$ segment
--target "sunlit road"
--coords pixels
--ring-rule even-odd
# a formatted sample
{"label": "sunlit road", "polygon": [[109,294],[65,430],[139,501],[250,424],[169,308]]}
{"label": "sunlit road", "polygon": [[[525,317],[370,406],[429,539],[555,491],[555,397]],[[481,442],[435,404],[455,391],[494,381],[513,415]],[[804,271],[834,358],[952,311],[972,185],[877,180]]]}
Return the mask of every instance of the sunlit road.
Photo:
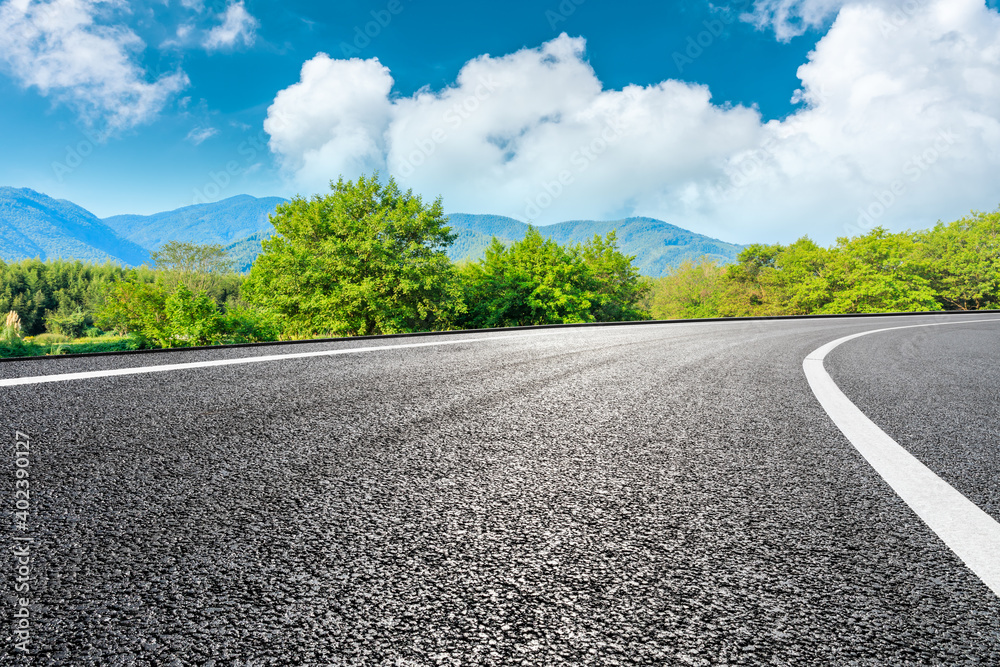
{"label": "sunlit road", "polygon": [[[810,390],[801,365],[807,354],[833,339],[864,330],[962,319],[978,323],[882,332],[848,342],[832,352],[825,366],[845,394],[889,435],[994,519],[1000,519],[1000,323],[983,316],[694,323],[541,330],[0,363],[0,378],[11,378],[368,347],[387,349],[0,387],[6,457],[0,483],[7,512],[2,528],[8,555],[30,538],[29,657],[15,648],[18,562],[10,555],[0,577],[5,664],[196,665],[920,664],[1000,664],[1000,600],[891,489],[836,427]],[[17,430],[30,437],[30,510],[24,527],[14,523]]]}

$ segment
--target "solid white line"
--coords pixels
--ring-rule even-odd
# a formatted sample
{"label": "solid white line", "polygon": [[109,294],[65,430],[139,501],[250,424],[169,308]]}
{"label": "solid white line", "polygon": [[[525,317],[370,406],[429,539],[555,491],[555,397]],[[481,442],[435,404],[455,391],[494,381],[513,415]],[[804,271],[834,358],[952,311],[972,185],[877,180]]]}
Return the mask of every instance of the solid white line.
{"label": "solid white line", "polygon": [[430,342],[364,347],[250,357],[136,367],[95,371],[13,378],[0,380],[0,387],[27,385],[107,377],[133,375],[233,365],[339,355],[356,354],[379,351],[439,346],[551,335],[563,332],[559,330],[535,333],[505,335]]}
{"label": "solid white line", "polygon": [[[462,338],[454,340],[354,348],[302,353],[283,354],[198,362],[192,362],[96,371],[14,378],[0,380],[0,387],[38,384],[105,377],[131,375],[231,365],[316,357],[363,353],[377,351],[449,345],[518,338],[556,335],[576,331],[576,329],[560,329],[520,334],[508,334],[475,338]],[[706,322],[693,322],[688,325],[713,324]],[[671,326],[665,324],[651,326]]]}
{"label": "solid white line", "polygon": [[[193,362],[97,371],[14,378],[0,380],[0,387],[38,384],[105,377],[130,375],[231,365],[315,357],[362,353],[375,351],[425,347],[529,337],[554,335],[576,331],[576,329],[561,329],[519,334],[509,334],[476,338],[463,338],[455,340],[367,347],[303,353],[295,353],[199,362]],[[683,324],[690,326],[716,324],[713,322],[692,322]],[[672,324],[657,324],[650,327],[666,327]],[[741,323],[734,320],[733,324]]]}
{"label": "solid white line", "polygon": [[821,404],[836,425],[854,446],[898,495],[993,592],[1000,597],[1000,523],[943,480],[897,443],[859,410],[842,392],[825,369],[824,360],[829,353],[841,344],[859,337],[892,330],[953,324],[971,324],[1000,321],[996,319],[981,319],[886,328],[854,334],[830,342],[809,354],[803,362],[803,369],[813,391]]}

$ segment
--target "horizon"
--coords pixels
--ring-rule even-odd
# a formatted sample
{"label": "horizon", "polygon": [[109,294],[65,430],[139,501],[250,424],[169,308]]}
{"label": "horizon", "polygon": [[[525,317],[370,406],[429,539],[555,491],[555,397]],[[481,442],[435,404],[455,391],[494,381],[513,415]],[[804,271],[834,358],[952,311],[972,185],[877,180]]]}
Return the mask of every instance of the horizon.
{"label": "horizon", "polygon": [[429,10],[400,0],[321,6],[299,1],[278,7],[245,0],[104,6],[79,0],[7,2],[0,3],[0,28],[13,37],[0,46],[0,89],[8,103],[0,111],[5,152],[0,157],[0,180],[76,203],[103,219],[124,214],[149,215],[245,193],[257,197],[323,193],[327,181],[380,171],[430,201],[441,195],[448,209],[484,211],[539,226],[580,219],[609,221],[645,216],[731,243],[789,243],[806,232],[823,245],[882,226],[894,231],[924,228],[996,206],[1000,198],[990,177],[1000,162],[1000,86],[995,85],[1000,28],[997,0],[764,0],[694,1],[653,8],[637,3],[608,7],[579,0],[470,9],[455,2]]}
{"label": "horizon", "polygon": [[[805,238],[816,241],[811,234],[805,233],[788,241],[771,241],[764,239],[752,240],[748,242],[739,242],[716,236],[654,217],[642,215],[635,215],[616,218],[576,218],[542,223],[522,220],[513,217],[495,213],[471,213],[467,211],[452,211],[444,214],[445,219],[456,214],[473,217],[495,217],[504,218],[521,224],[539,228],[550,227],[572,223],[603,223],[622,222],[639,219],[646,219],[665,224],[687,232],[732,245],[744,247],[756,244],[767,245],[777,244],[784,245]],[[94,215],[102,222],[118,217],[131,216],[150,217],[173,213],[190,208],[211,206],[233,200],[248,197],[255,200],[272,199],[282,199],[287,202],[301,194],[286,198],[279,195],[254,195],[247,193],[234,194],[213,201],[188,204],[176,208],[145,213],[125,212],[102,217],[92,211],[78,202],[53,196],[27,187],[0,185],[0,189],[28,190],[45,197],[77,206]],[[880,226],[892,232],[916,232],[929,230],[939,223],[947,223],[953,221],[939,219],[921,226],[910,227],[902,229],[892,229],[879,225],[875,225],[852,236],[862,235]],[[816,242],[823,246],[831,247],[836,244],[835,240],[829,243]],[[957,217],[957,219],[968,216],[974,210]],[[980,213],[988,211],[981,209]]]}
{"label": "horizon", "polygon": [[[54,197],[46,193],[27,187],[0,185],[0,189],[9,188],[16,190],[28,190],[44,197],[77,206],[94,215],[103,222],[116,217],[127,216],[153,217],[159,215],[168,214],[190,208],[210,206],[228,201],[249,197],[255,200],[270,199],[283,199],[287,202],[291,199],[277,195],[263,196],[257,196],[244,193],[232,195],[215,201],[184,205],[179,208],[153,212],[147,214],[127,212],[104,217],[99,216],[77,202],[71,200]],[[470,213],[466,211],[452,211],[444,214],[445,219],[455,215],[459,215],[475,217],[498,217],[508,219],[521,224],[537,227],[548,227],[570,223],[607,223],[624,221],[636,219],[647,219],[677,227],[668,222],[647,216],[630,216],[623,218],[601,219],[578,219],[564,220],[541,224],[532,223],[493,213]],[[712,238],[715,240],[730,243],[724,239]],[[678,228],[684,231],[694,232],[682,227]],[[732,245],[745,245],[734,243]]]}

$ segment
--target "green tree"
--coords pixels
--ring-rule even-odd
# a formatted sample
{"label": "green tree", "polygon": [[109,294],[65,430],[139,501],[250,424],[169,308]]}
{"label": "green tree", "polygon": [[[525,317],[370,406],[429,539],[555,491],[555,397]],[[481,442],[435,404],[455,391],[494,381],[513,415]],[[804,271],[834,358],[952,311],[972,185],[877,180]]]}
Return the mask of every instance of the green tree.
{"label": "green tree", "polygon": [[726,270],[711,259],[704,259],[696,263],[688,259],[672,269],[664,276],[654,281],[651,308],[653,319],[684,319],[717,317],[719,313],[719,284]]}
{"label": "green tree", "polygon": [[226,273],[232,271],[233,262],[221,244],[208,244],[202,245],[177,241],[170,241],[163,244],[158,250],[150,254],[156,268],[178,271],[185,274],[198,273]]}
{"label": "green tree", "polygon": [[217,306],[205,292],[194,293],[182,282],[165,298],[164,311],[168,324],[167,331],[169,335],[163,340],[157,341],[164,347],[195,346],[221,342],[220,329],[220,316]]}
{"label": "green tree", "polygon": [[172,290],[178,283],[183,283],[194,293],[207,292],[217,304],[223,304],[231,298],[239,296],[239,292],[243,279],[234,272],[234,262],[221,244],[207,244],[203,245],[176,241],[166,242],[158,251],[151,253],[151,257],[157,270],[156,275]]}
{"label": "green tree", "polygon": [[766,280],[770,314],[779,315],[802,315],[820,312],[833,298],[829,275],[831,258],[830,251],[820,247],[808,237],[803,237],[782,250],[776,257],[774,271],[769,273]]}
{"label": "green tree", "polygon": [[612,230],[605,239],[597,235],[580,248],[582,258],[589,271],[591,279],[590,291],[591,313],[595,321],[604,322],[613,322],[649,319],[651,314],[640,306],[650,290],[649,284],[643,280],[638,270],[633,263],[635,256],[628,256],[622,253],[618,244],[616,232]]}
{"label": "green tree", "polygon": [[331,185],[332,193],[307,200],[300,197],[279,206],[271,220],[276,233],[263,242],[263,252],[257,258],[243,287],[248,302],[280,316],[288,330],[303,333],[323,332],[338,335],[365,335],[448,328],[461,310],[460,289],[445,251],[455,238],[446,225],[440,198],[428,207],[413,191],[401,192],[393,178],[381,185],[376,174],[368,178],[362,176],[355,183],[341,179]]}
{"label": "green tree", "polygon": [[62,307],[57,312],[47,315],[45,319],[46,330],[51,333],[59,334],[75,338],[83,336],[86,329],[90,327],[93,322],[92,318],[80,308],[66,312],[68,308]]}
{"label": "green tree", "polygon": [[720,291],[718,303],[719,314],[725,317],[765,316],[777,314],[776,303],[777,299],[774,293],[774,275],[778,268],[778,257],[786,249],[780,245],[752,244],[740,252],[735,263],[728,266],[723,279],[720,283]]}
{"label": "green tree", "polygon": [[591,274],[579,248],[566,248],[542,236],[533,226],[529,228],[524,238],[508,247],[495,238],[487,249],[483,260],[464,266],[462,276],[468,313],[461,321],[466,328],[483,328],[568,323],[593,322],[595,318],[592,312]]}
{"label": "green tree", "polygon": [[968,216],[948,224],[939,223],[931,230],[916,234],[918,260],[923,266],[932,288],[945,308],[964,310],[991,309],[1000,307],[1000,210],[991,213],[975,212]]}
{"label": "green tree", "polygon": [[97,323],[101,328],[123,335],[131,335],[145,346],[169,346],[173,339],[169,320],[166,311],[166,302],[169,294],[162,282],[154,283],[142,282],[134,280],[125,280],[116,283],[110,287],[101,310],[98,314]]}
{"label": "green tree", "polygon": [[796,315],[818,312],[833,299],[830,278],[830,251],[820,247],[806,236],[787,246],[755,244],[748,246],[738,255],[737,262],[725,268],[723,276],[717,284],[717,302],[719,314],[726,317]]}
{"label": "green tree", "polygon": [[817,312],[832,314],[892,312],[941,310],[940,304],[919,260],[914,234],[906,233],[891,233],[880,226],[860,237],[838,239],[837,246],[831,251],[828,277],[833,298]]}
{"label": "green tree", "polygon": [[49,260],[44,262],[36,258],[12,263],[0,262],[0,312],[15,310],[21,319],[26,335],[38,335],[46,330],[47,324],[52,317],[73,319],[79,311],[89,320],[98,309],[108,285],[124,276],[127,271],[118,265],[108,263],[103,265],[86,264],[78,261]]}

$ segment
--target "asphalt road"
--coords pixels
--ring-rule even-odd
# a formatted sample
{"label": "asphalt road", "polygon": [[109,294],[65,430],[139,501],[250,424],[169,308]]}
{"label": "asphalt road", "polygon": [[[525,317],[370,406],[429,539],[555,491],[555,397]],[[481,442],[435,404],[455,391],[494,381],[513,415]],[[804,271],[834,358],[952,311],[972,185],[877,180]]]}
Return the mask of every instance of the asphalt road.
{"label": "asphalt road", "polygon": [[[913,317],[628,326],[495,334],[367,341],[0,364],[2,378],[317,350],[462,340],[453,344],[0,388],[5,459],[0,474],[6,517],[0,528],[8,554],[31,536],[30,658],[14,647],[17,563],[9,556],[0,574],[1,664],[142,665],[338,665],[783,664],[795,665],[1000,664],[1000,601],[902,502],[836,428],[808,388],[802,358],[827,341],[858,331],[939,320]],[[879,333],[846,343],[831,354],[826,367],[846,394],[887,433],[995,518],[1000,518],[1000,322]],[[12,527],[16,429],[30,435],[31,509],[24,532]]]}

